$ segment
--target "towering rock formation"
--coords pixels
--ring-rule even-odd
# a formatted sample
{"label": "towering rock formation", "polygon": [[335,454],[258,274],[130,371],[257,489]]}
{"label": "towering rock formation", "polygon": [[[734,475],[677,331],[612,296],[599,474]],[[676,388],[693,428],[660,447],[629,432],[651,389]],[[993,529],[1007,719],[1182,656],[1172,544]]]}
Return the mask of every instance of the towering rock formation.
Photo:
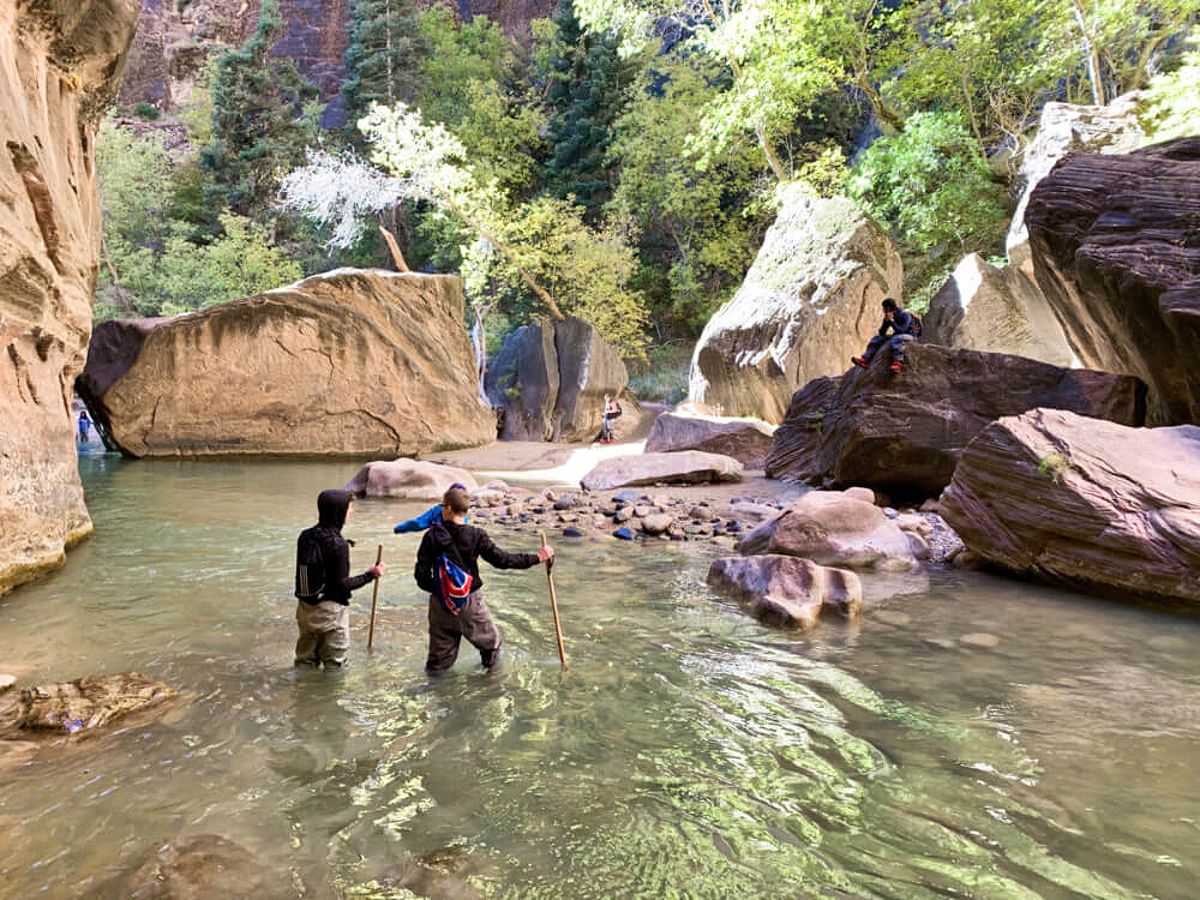
{"label": "towering rock formation", "polygon": [[846,198],[815,198],[796,185],[787,191],[777,218],[736,295],[711,318],[697,344],[691,364],[689,399],[699,411],[734,416],[755,416],[776,424],[782,420],[793,392],[815,378],[845,372],[851,356],[860,353],[882,319],[880,303],[887,296],[900,297],[903,265],[886,234]]}
{"label": "towering rock formation", "polygon": [[0,593],[63,561],[65,549],[92,531],[77,471],[70,401],[73,379],[82,366],[91,325],[91,302],[96,274],[100,225],[93,151],[97,119],[114,94],[137,17],[137,0],[10,0],[0,4],[0,269],[0,467]]}

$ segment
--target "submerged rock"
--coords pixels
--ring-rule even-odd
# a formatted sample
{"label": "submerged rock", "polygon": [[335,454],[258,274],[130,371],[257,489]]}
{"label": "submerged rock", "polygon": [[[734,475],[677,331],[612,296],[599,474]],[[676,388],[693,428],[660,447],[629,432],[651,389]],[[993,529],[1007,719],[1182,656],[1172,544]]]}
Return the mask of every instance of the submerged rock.
{"label": "submerged rock", "polygon": [[[502,438],[509,440],[580,442],[593,440],[600,432],[605,394],[618,398],[628,385],[628,373],[621,358],[592,325],[572,316],[561,322],[524,325],[510,334],[486,372],[486,391],[493,405],[505,409]],[[626,412],[634,412],[634,403],[621,401]]]}
{"label": "submerged rock", "polygon": [[648,485],[661,482],[687,484],[742,481],[743,467],[739,462],[729,457],[696,451],[683,451],[672,453],[650,453],[612,458],[600,461],[581,481],[583,487],[592,491],[609,490],[625,486]]}
{"label": "submerged rock", "polygon": [[469,491],[476,491],[477,484],[473,476],[467,470],[437,463],[402,458],[397,460],[372,462],[365,464],[343,488],[358,496],[440,500],[448,489],[455,483],[463,484]]}
{"label": "submerged rock", "polygon": [[708,583],[748,605],[753,615],[766,624],[809,631],[823,613],[845,619],[856,618],[861,610],[861,585],[857,575],[846,570],[825,567],[808,560],[785,555],[763,555],[746,558],[729,557],[713,560],[707,577]]}
{"label": "submerged rock", "polygon": [[74,424],[71,415],[71,385],[82,367],[91,321],[101,230],[94,147],[99,118],[113,102],[137,19],[136,0],[60,0],[56,2],[0,2],[0,258],[0,348],[4,374],[0,386],[0,594],[64,563],[64,551],[92,532],[79,477]]}
{"label": "submerged rock", "polygon": [[1066,331],[1067,336],[1084,365],[1138,376],[1149,385],[1148,422],[1152,424],[1200,423],[1200,260],[1196,224],[1200,219],[1200,136],[1167,142],[1124,156],[1073,156],[1062,162],[1035,189],[1026,216],[1038,282]]}
{"label": "submerged rock", "polygon": [[785,192],[780,212],[736,295],[709,320],[695,348],[690,371],[689,400],[698,410],[736,416],[753,416],[775,423],[781,421],[794,391],[815,378],[843,371],[849,357],[859,352],[879,326],[881,301],[888,295],[898,297],[902,284],[901,260],[885,233],[847,198],[816,198],[797,185]]}
{"label": "submerged rock", "polygon": [[1200,429],[1194,426],[1137,430],[1060,411],[1041,409],[993,423],[970,443],[940,504],[943,516],[974,554],[1009,571],[1070,587],[1123,598],[1144,597],[1200,608]]}
{"label": "submerged rock", "polygon": [[341,455],[407,455],[435,449],[482,445],[495,437],[494,415],[479,397],[474,355],[465,329],[461,281],[453,276],[340,269],[250,298],[171,318],[109,321],[96,328],[78,387],[97,421],[124,452],[136,456],[196,456],[232,454]]}
{"label": "submerged rock", "polygon": [[911,538],[873,504],[859,497],[840,492],[812,491],[796,500],[777,518],[763,524],[745,536],[736,547],[741,555],[782,554],[806,558],[822,565],[877,569],[889,571],[906,571],[916,568],[918,561]]}
{"label": "submerged rock", "polygon": [[655,420],[645,446],[645,452],[669,452],[685,450],[696,450],[724,455],[734,458],[750,469],[762,469],[771,447],[775,427],[757,419],[722,417],[673,412],[660,415]]}
{"label": "submerged rock", "polygon": [[916,344],[907,351],[904,372],[895,376],[888,371],[889,355],[881,352],[867,371],[853,369],[839,379],[818,379],[795,394],[785,422],[778,428],[766,471],[771,478],[788,475],[818,486],[862,485],[901,497],[937,496],[949,482],[964,447],[992,421],[1038,407],[1055,407],[1132,426],[1142,424],[1145,414],[1145,386],[1136,378],[1088,370],[1061,368],[1015,356]]}
{"label": "submerged rock", "polygon": [[208,900],[221,897],[258,897],[279,898],[295,895],[289,882],[265,860],[232,840],[216,834],[198,834],[179,838],[156,848],[140,868],[128,878],[124,886],[123,895],[134,900]]}
{"label": "submerged rock", "polygon": [[90,675],[70,682],[41,685],[22,690],[16,710],[16,725],[21,729],[51,731],[69,734],[102,727],[122,717],[157,705],[174,696],[175,692],[166,685],[135,672],[107,675]]}

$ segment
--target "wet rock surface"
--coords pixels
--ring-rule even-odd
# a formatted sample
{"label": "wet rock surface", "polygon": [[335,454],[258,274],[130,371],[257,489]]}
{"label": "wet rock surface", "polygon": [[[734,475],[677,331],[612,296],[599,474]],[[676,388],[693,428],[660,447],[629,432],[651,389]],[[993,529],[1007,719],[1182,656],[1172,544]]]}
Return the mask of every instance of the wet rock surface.
{"label": "wet rock surface", "polygon": [[1200,230],[1200,136],[1171,141],[1122,156],[1082,155],[1065,158],[1037,187],[1029,203],[1026,219],[1037,280],[1084,366],[1136,375],[1149,385],[1148,422],[1154,425],[1200,423]]}
{"label": "wet rock surface", "polygon": [[858,353],[879,327],[881,301],[887,296],[899,296],[902,283],[901,260],[884,232],[845,198],[817,199],[796,186],[785,194],[780,212],[737,294],[709,320],[696,346],[690,370],[689,400],[698,411],[734,416],[753,416],[775,424],[782,420],[793,392],[814,378],[842,372],[850,355]]}
{"label": "wet rock surface", "polygon": [[858,576],[849,571],[821,566],[809,560],[783,555],[763,555],[750,557],[729,557],[713,560],[706,580],[720,592],[744,603],[755,617],[767,624],[803,630],[811,630],[822,616],[849,619],[857,617],[861,610],[862,591]]}
{"label": "wet rock surface", "polygon": [[944,516],[974,555],[1008,571],[1076,589],[1127,599],[1144,598],[1200,610],[1200,428],[1192,426],[1136,430],[1055,410],[1035,410],[1020,416],[1002,419],[985,429],[966,449],[953,480],[939,502]]}
{"label": "wet rock surface", "polygon": [[0,382],[0,594],[63,563],[65,550],[92,532],[79,478],[71,409],[71,385],[82,367],[92,320],[91,308],[101,231],[94,153],[97,124],[117,89],[137,17],[137,0],[76,0],[72,2],[0,2],[0,252],[0,355],[6,375]]}
{"label": "wet rock surface", "polygon": [[711,416],[679,412],[660,414],[655,420],[645,446],[646,453],[696,450],[732,457],[749,469],[762,469],[771,448],[775,427],[759,420]]}
{"label": "wet rock surface", "polygon": [[135,672],[106,675],[91,675],[69,682],[39,685],[8,692],[0,709],[0,738],[11,738],[38,732],[62,734],[70,734],[102,728],[128,715],[157,706],[176,695],[167,685]]}
{"label": "wet rock surface", "polygon": [[822,487],[861,485],[904,498],[934,497],[948,485],[966,445],[992,421],[1039,407],[1055,407],[1132,426],[1143,424],[1145,413],[1145,385],[1136,378],[1088,370],[1060,368],[1020,357],[918,344],[907,350],[905,368],[898,376],[888,372],[889,354],[878,354],[867,371],[852,369],[839,379],[817,379],[795,394],[785,422],[778,428],[766,471],[770,477],[787,476]]}
{"label": "wet rock surface", "polygon": [[78,389],[96,420],[123,451],[134,456],[205,456],[231,454],[344,455],[409,455],[442,448],[483,445],[495,437],[494,415],[478,395],[474,354],[464,327],[462,285],[457,277],[341,268],[253,297],[181,316],[149,320],[112,320],[97,327]]}
{"label": "wet rock surface", "polygon": [[198,834],[179,838],[156,847],[142,866],[128,878],[123,886],[123,895],[134,900],[208,900],[220,897],[255,897],[278,898],[294,895],[294,889],[285,886],[285,876],[263,858],[228,838],[215,834]]}

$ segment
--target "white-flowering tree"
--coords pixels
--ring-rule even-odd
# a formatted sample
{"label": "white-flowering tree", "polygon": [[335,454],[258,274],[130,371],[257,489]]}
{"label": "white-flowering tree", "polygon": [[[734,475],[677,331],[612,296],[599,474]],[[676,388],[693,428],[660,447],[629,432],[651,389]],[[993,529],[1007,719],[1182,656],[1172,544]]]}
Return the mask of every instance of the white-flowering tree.
{"label": "white-flowering tree", "polygon": [[301,213],[319,225],[331,229],[326,246],[331,249],[348,247],[358,239],[368,217],[384,213],[405,198],[405,185],[350,153],[335,154],[322,150],[307,151],[307,164],[285,176],[281,183],[280,196],[283,206]]}

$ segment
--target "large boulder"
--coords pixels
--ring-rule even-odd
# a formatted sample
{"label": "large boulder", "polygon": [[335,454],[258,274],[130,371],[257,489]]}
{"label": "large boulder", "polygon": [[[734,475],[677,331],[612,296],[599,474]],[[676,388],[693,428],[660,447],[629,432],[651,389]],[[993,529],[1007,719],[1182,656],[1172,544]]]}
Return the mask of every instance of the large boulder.
{"label": "large boulder", "polygon": [[1193,426],[1147,429],[1134,429],[1057,410],[1038,409],[993,423],[970,443],[940,504],[941,513],[970,549],[987,561],[1016,573],[1083,590],[1124,598],[1139,597],[1174,602],[1200,612],[1200,428]]}
{"label": "large boulder", "polygon": [[600,491],[660,483],[691,484],[742,481],[743,467],[737,460],[724,456],[696,451],[666,453],[650,453],[609,458],[598,463],[580,482],[589,491]]}
{"label": "large boulder", "polygon": [[790,504],[779,517],[765,523],[744,537],[736,547],[741,555],[778,554],[801,557],[826,566],[844,566],[852,568],[873,568],[884,571],[912,571],[927,550],[919,539],[912,538],[893,522],[858,489],[843,492],[811,491]]}
{"label": "large boulder", "polygon": [[696,450],[733,457],[749,469],[761,469],[771,448],[775,427],[755,419],[710,416],[677,411],[662,414],[656,418],[645,444],[645,452],[669,452],[685,450]]}
{"label": "large boulder", "polygon": [[107,675],[91,675],[70,682],[42,685],[22,689],[10,722],[0,722],[0,733],[6,725],[32,731],[48,731],[67,734],[103,727],[127,715],[156,706],[175,696],[175,692],[166,685],[135,672]]}
{"label": "large boulder", "polygon": [[690,374],[689,399],[700,411],[735,416],[754,416],[773,423],[781,422],[793,391],[814,378],[842,371],[849,357],[860,352],[880,324],[880,303],[887,295],[898,297],[902,286],[902,261],[883,230],[845,198],[816,198],[796,185],[785,192],[780,212],[736,295],[709,320],[694,351]]}
{"label": "large boulder", "polygon": [[1143,424],[1145,413],[1145,386],[1137,378],[1079,369],[1066,369],[1019,357],[917,344],[907,350],[904,372],[894,376],[889,371],[890,354],[880,353],[867,371],[852,369],[839,379],[819,379],[795,394],[785,422],[778,429],[766,469],[770,477],[790,476],[818,486],[863,486],[908,499],[937,495],[947,486],[964,447],[991,422],[1037,407],[1055,407],[1132,426]]}
{"label": "large boulder", "polygon": [[783,555],[772,554],[759,556],[718,558],[711,563],[707,578],[709,584],[747,605],[754,616],[766,624],[803,630],[813,629],[823,612],[844,619],[856,618],[861,611],[862,591],[858,576],[847,570],[821,566],[809,560]]}
{"label": "large boulder", "polygon": [[365,464],[343,488],[357,496],[440,500],[448,489],[456,483],[464,485],[468,491],[475,491],[478,486],[473,476],[466,470],[443,464],[402,458],[390,461],[376,461]]}
{"label": "large boulder", "polygon": [[501,350],[489,366],[485,378],[486,393],[493,404],[505,410],[501,437],[507,440],[579,442],[592,440],[600,431],[605,395],[619,396],[628,385],[628,373],[621,358],[593,326],[575,317],[560,321],[527,325],[517,329],[506,338]]}
{"label": "large boulder", "polygon": [[138,14],[138,0],[41,0],[0,3],[0,260],[0,356],[4,369],[0,384],[0,594],[64,562],[64,550],[92,531],[78,474],[71,408],[72,383],[82,367],[90,329],[100,235],[100,218],[94,155],[97,122],[114,97]]}
{"label": "large boulder", "polygon": [[1200,255],[1197,226],[1200,221],[1200,136],[1163,143],[1125,156],[1074,156],[1062,161],[1034,192],[1026,216],[1038,282],[1065,328],[1069,340],[1085,366],[1137,375],[1150,385],[1148,412],[1150,424],[1200,423]]}
{"label": "large boulder", "polygon": [[956,349],[967,349],[1011,354],[1062,366],[1071,365],[1073,357],[1060,324],[1034,281],[1015,266],[1000,267],[990,264],[978,254],[970,254],[961,261],[946,282],[931,299],[929,309],[923,320],[925,341]]}
{"label": "large boulder", "polygon": [[180,316],[150,320],[115,320],[98,326],[78,386],[96,420],[121,450],[133,456],[204,456],[229,454],[351,455],[409,455],[437,449],[482,445],[495,438],[494,416],[478,396],[473,352],[464,326],[461,281],[454,277],[343,268],[253,297]]}

